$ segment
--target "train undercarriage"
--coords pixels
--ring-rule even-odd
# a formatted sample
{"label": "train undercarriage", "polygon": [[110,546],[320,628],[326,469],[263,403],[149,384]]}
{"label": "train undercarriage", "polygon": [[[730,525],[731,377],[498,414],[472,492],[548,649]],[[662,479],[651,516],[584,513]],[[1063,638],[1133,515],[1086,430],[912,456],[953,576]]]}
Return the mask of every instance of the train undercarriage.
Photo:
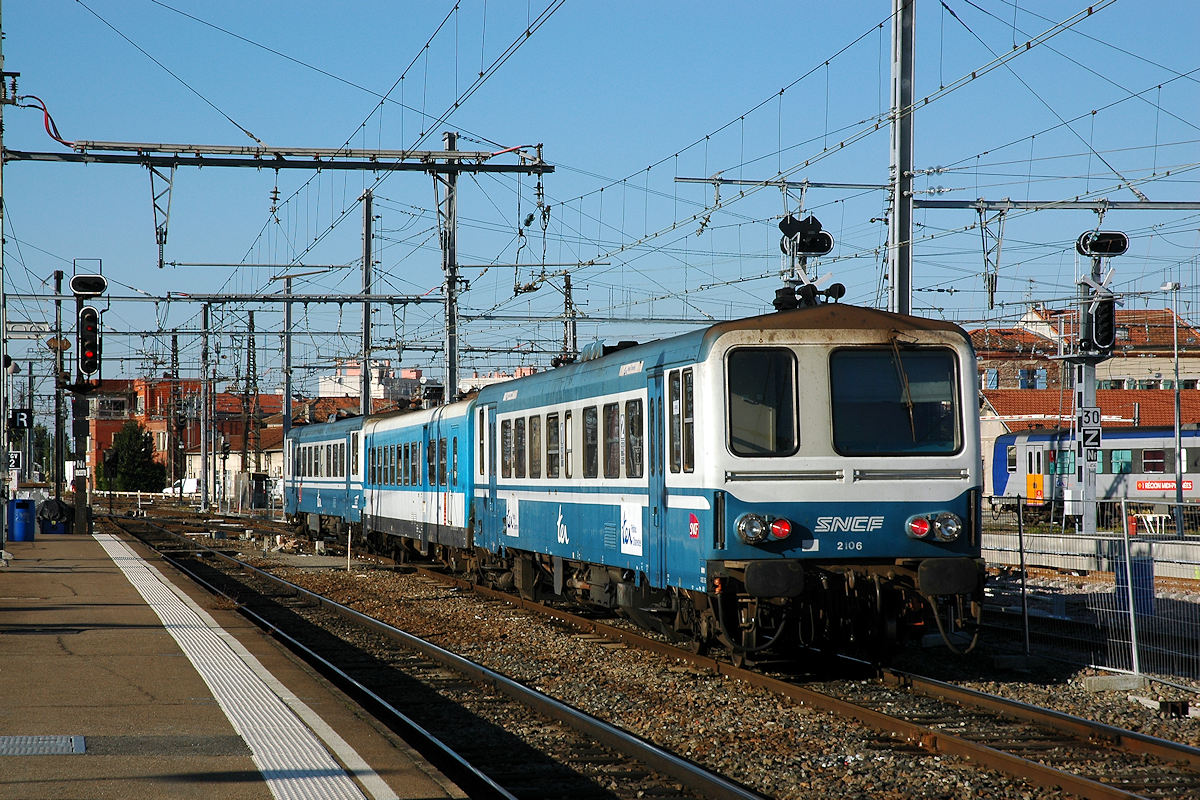
{"label": "train undercarriage", "polygon": [[[457,547],[371,531],[364,537],[360,525],[348,527],[354,546],[401,563],[435,563],[452,573],[490,587],[516,593],[527,600],[568,602],[611,612],[696,650],[726,650],[740,663],[798,657],[805,650],[836,652],[879,662],[908,643],[937,633],[950,649],[962,653],[972,648],[982,605],[982,563],[974,559],[952,559],[939,563],[907,561],[852,565],[785,562],[788,579],[764,595],[763,580],[751,577],[752,592],[747,590],[746,562],[712,562],[707,592],[651,587],[644,575],[617,568],[515,550],[497,554],[481,548]],[[326,535],[344,543],[348,529],[340,520],[324,517],[319,532],[298,519],[300,529],[309,536]]]}

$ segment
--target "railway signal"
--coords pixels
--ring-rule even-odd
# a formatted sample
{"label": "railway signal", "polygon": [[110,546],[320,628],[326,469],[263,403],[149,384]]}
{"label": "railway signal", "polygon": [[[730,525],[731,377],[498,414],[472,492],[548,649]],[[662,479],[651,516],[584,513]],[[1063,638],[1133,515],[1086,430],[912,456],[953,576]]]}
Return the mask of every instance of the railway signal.
{"label": "railway signal", "polygon": [[821,223],[812,215],[799,220],[793,214],[787,214],[779,223],[779,228],[784,235],[781,241],[781,249],[784,253],[805,256],[818,256],[828,254],[834,246],[834,240],[828,232],[822,230]]}
{"label": "railway signal", "polygon": [[70,287],[73,294],[77,297],[94,297],[104,293],[107,287],[107,281],[101,274],[79,274],[72,276],[70,282]]}
{"label": "railway signal", "polygon": [[1086,231],[1079,236],[1076,243],[1077,252],[1082,255],[1094,257],[1109,257],[1121,255],[1127,251],[1129,242],[1128,237],[1124,232],[1114,231],[1095,231]]}
{"label": "railway signal", "polygon": [[99,314],[96,308],[92,306],[85,306],[79,310],[77,331],[78,347],[79,371],[86,375],[92,375],[99,371],[101,349],[99,319]]}

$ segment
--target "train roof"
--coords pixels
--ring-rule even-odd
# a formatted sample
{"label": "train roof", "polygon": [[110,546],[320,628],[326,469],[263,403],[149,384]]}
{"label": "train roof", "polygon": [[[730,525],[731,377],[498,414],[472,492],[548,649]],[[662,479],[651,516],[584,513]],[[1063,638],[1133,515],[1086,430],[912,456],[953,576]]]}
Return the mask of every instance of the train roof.
{"label": "train roof", "polygon": [[[485,387],[479,391],[480,402],[517,401],[516,407],[520,407],[519,394],[522,387],[535,387],[539,392],[557,382],[579,391],[588,383],[603,382],[607,389],[619,392],[625,382],[631,387],[646,383],[642,372],[649,369],[702,360],[705,353],[722,335],[745,331],[772,332],[790,330],[826,331],[868,330],[921,331],[943,331],[954,335],[969,344],[969,338],[964,329],[953,323],[843,304],[825,304],[820,306],[766,314],[737,320],[718,322],[704,328],[677,336],[623,347],[600,358],[585,360],[533,375]],[[614,364],[623,365],[614,375]]]}

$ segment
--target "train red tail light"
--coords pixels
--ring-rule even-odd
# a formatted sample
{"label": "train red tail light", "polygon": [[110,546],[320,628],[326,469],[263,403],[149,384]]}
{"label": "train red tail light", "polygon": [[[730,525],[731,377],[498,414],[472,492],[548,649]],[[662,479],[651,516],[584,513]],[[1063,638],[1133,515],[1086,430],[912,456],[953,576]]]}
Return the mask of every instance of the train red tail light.
{"label": "train red tail light", "polygon": [[792,530],[792,525],[787,519],[776,519],[770,523],[770,534],[774,539],[781,540],[788,538],[791,534]]}
{"label": "train red tail light", "polygon": [[927,517],[921,516],[916,516],[909,519],[906,524],[906,531],[910,537],[920,539],[924,539],[929,536],[933,529],[933,525]]}

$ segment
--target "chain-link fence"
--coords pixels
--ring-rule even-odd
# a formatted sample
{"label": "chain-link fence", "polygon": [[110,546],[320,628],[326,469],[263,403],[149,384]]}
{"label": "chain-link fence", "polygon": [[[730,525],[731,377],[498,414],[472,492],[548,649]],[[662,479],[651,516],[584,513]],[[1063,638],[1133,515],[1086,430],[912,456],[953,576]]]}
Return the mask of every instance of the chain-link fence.
{"label": "chain-link fence", "polygon": [[1083,536],[1079,531],[1079,517],[1063,514],[1062,507],[1019,498],[994,498],[984,520],[983,554],[990,568],[986,621],[1011,628],[1024,638],[1026,652],[1050,654],[1101,667],[1174,676],[1200,677],[1200,507],[1195,504],[1173,505],[1155,505],[1127,500],[1098,502],[1096,535]]}

